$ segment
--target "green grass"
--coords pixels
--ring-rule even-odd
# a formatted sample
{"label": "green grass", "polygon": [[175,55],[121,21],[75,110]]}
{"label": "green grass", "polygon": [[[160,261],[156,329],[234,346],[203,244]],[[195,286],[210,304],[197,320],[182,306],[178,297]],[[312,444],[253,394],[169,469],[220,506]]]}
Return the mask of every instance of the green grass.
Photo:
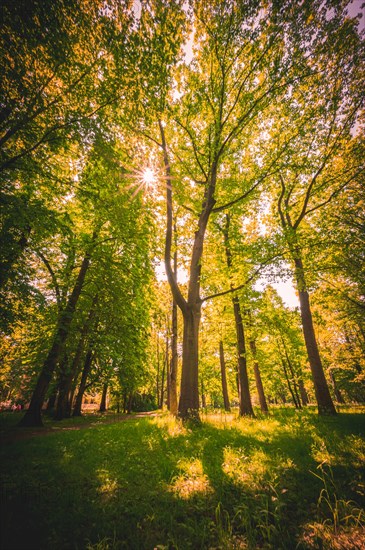
{"label": "green grass", "polygon": [[269,418],[237,420],[233,415],[204,415],[202,427],[187,429],[167,415],[111,424],[101,424],[79,430],[61,431],[4,444],[1,452],[2,504],[2,547],[7,550],[14,549],[159,549],[180,550],[252,548],[281,549],[330,548],[362,548],[358,542],[364,534],[364,478],[365,450],[364,439],[365,413],[348,410],[333,418],[319,418],[313,410],[299,411],[283,408],[275,411]]}

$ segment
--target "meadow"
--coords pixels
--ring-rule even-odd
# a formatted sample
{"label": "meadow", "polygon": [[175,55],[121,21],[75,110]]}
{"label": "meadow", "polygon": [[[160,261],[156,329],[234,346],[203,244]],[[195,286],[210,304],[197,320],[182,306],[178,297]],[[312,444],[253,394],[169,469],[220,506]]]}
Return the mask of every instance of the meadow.
{"label": "meadow", "polygon": [[363,549],[365,537],[365,442],[365,408],[345,408],[335,417],[318,417],[313,408],[299,411],[288,408],[278,408],[268,416],[253,420],[215,412],[202,415],[202,426],[186,427],[167,414],[113,422],[110,416],[89,417],[80,421],[67,420],[57,424],[48,421],[46,429],[31,432],[14,428],[18,413],[1,413],[3,443],[1,451],[2,549],[102,550],[111,549],[182,550],[255,549]]}

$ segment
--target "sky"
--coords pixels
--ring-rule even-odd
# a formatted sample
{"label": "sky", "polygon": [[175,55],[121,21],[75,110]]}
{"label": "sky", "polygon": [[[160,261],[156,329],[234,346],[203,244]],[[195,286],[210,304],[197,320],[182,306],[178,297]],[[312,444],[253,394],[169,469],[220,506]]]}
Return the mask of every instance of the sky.
{"label": "sky", "polygon": [[[276,290],[286,306],[292,308],[299,307],[299,301],[291,280],[283,280],[275,282],[270,281],[270,283],[263,277],[256,282],[255,287],[256,290],[261,291],[269,284]],[[160,281],[167,281],[163,260],[155,266],[156,277]],[[180,269],[178,273],[178,282],[182,284],[186,283],[188,274],[185,270]]]}

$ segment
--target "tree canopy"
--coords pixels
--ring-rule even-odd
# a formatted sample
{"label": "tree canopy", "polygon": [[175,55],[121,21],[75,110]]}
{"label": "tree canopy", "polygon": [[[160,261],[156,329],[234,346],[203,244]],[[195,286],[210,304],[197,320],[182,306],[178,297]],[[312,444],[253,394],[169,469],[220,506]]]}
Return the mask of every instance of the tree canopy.
{"label": "tree canopy", "polygon": [[[23,425],[42,424],[41,408],[56,406],[56,418],[80,413],[84,395],[109,392],[111,406],[130,410],[134,407],[167,407],[183,419],[199,422],[200,407],[238,405],[239,414],[254,417],[257,404],[263,413],[277,402],[292,402],[297,409],[312,401],[320,414],[336,414],[335,404],[344,400],[363,401],[365,333],[364,316],[364,91],[365,43],[359,16],[350,15],[350,2],[312,0],[300,3],[223,0],[203,1],[60,0],[3,2],[3,25],[0,40],[2,66],[0,128],[0,190],[1,401],[26,405]],[[289,308],[273,288],[277,280],[292,280],[298,297],[297,309]]]}

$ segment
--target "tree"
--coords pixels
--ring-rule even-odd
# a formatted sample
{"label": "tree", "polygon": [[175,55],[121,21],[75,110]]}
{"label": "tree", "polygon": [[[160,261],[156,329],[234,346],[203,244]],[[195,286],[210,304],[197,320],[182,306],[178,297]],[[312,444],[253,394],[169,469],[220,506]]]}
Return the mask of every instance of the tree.
{"label": "tree", "polygon": [[[198,53],[190,65],[182,68],[179,78],[183,96],[171,108],[169,119],[174,126],[168,145],[164,123],[160,119],[159,123],[165,170],[167,209],[167,225],[165,254],[166,272],[175,299],[182,312],[184,327],[182,376],[179,415],[183,418],[198,419],[199,398],[198,393],[198,338],[202,302],[207,299],[200,295],[204,243],[211,215],[240,202],[256,189],[268,175],[273,163],[269,164],[259,174],[255,162],[248,167],[248,173],[240,177],[235,155],[239,163],[246,152],[248,161],[255,155],[242,143],[250,134],[270,103],[294,82],[305,78],[307,72],[298,70],[295,59],[284,54],[283,28],[280,24],[274,5],[262,11],[256,2],[240,4],[228,0],[207,5],[198,1],[194,7],[194,35]],[[183,296],[176,282],[171,265],[172,211],[173,187],[175,191],[174,197],[181,202],[186,200],[185,208],[192,214],[189,224],[193,232],[187,298]],[[176,190],[178,178],[181,183]]]}
{"label": "tree", "polygon": [[[41,412],[44,400],[54,371],[64,349],[64,345],[69,333],[70,328],[78,301],[84,284],[86,275],[90,264],[91,254],[91,248],[85,254],[72,291],[69,297],[65,308],[62,312],[57,325],[52,345],[44,363],[31,399],[29,407],[26,412],[20,423],[21,426],[42,426]],[[97,234],[94,232],[91,239],[90,248],[95,242]]]}
{"label": "tree", "polygon": [[[307,381],[307,369],[304,365],[306,359],[300,321],[301,319],[297,310],[291,310],[285,307],[282,300],[273,288],[269,286],[260,300],[256,304],[257,309],[258,329],[260,323],[265,327],[263,333],[267,355],[272,357],[274,361],[268,372],[270,378],[278,378],[281,382],[275,386],[280,389],[279,393],[286,395],[283,389],[286,385],[295,406],[301,409],[302,402],[306,405],[308,401],[303,381]],[[268,362],[268,356],[263,362]]]}

